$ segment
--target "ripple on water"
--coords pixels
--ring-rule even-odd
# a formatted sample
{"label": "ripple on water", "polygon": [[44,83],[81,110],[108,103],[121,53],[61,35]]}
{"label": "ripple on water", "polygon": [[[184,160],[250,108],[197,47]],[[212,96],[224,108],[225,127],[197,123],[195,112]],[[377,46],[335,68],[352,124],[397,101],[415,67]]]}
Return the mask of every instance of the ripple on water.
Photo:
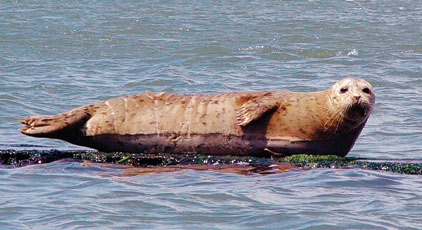
{"label": "ripple on water", "polygon": [[[101,164],[93,164],[87,167],[78,162],[65,160],[47,164],[30,166],[11,170],[0,170],[3,179],[0,183],[0,188],[6,188],[3,199],[7,200],[7,205],[1,205],[0,212],[4,214],[0,221],[17,220],[8,223],[13,225],[21,221],[31,226],[69,227],[74,226],[95,227],[106,226],[115,227],[154,226],[158,228],[165,226],[188,226],[192,228],[199,227],[205,223],[211,228],[244,227],[249,228],[260,227],[264,228],[285,227],[298,229],[321,228],[340,225],[347,229],[354,228],[364,229],[417,228],[420,217],[405,214],[412,210],[416,211],[421,204],[419,191],[422,187],[422,183],[415,177],[356,169],[333,170],[329,169],[297,170],[284,173],[264,176],[258,175],[245,176],[236,174],[205,171],[184,170],[175,172],[145,174],[138,176],[121,177],[117,175],[123,172],[121,167],[105,167]],[[26,199],[17,199],[20,195]],[[344,224],[344,218],[349,220]]]}

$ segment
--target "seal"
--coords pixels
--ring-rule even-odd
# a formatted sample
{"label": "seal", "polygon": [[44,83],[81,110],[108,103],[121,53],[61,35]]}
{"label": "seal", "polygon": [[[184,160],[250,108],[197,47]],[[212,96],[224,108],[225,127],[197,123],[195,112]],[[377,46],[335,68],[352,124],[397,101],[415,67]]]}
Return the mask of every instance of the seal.
{"label": "seal", "polygon": [[333,155],[344,156],[350,151],[368,119],[375,101],[375,96],[371,85],[361,78],[346,78],[337,82],[325,91],[308,92],[272,91],[237,92],[212,94],[188,94],[184,95],[150,92],[110,99],[102,103],[82,106],[56,115],[32,116],[18,120],[25,125],[19,132],[31,136],[61,139],[77,145],[85,146],[107,152],[115,151],[153,153],[190,153],[220,155],[247,155],[251,156],[304,154]]}

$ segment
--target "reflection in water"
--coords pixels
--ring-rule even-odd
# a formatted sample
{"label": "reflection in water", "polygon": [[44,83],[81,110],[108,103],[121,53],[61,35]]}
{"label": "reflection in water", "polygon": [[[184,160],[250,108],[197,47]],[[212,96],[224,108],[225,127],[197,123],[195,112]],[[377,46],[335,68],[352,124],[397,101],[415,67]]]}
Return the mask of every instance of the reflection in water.
{"label": "reflection in water", "polygon": [[[264,174],[276,174],[286,172],[292,169],[298,169],[299,167],[293,165],[288,163],[282,162],[276,162],[272,164],[262,165],[251,165],[247,163],[225,164],[186,164],[163,166],[146,166],[142,167],[126,166],[122,168],[118,167],[122,172],[114,176],[134,176],[138,175],[159,173],[170,172],[183,172],[183,170],[209,171],[225,173],[234,173],[243,175]],[[110,164],[106,164],[101,167],[108,168],[113,168],[117,165]],[[82,163],[86,166],[90,166],[90,164],[87,160]]]}

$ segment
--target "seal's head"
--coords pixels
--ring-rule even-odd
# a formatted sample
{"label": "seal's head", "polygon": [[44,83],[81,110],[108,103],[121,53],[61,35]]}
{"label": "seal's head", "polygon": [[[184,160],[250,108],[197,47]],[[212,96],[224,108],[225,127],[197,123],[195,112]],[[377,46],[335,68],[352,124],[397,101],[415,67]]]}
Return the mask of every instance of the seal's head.
{"label": "seal's head", "polygon": [[335,108],[334,110],[339,114],[338,119],[341,119],[343,124],[352,128],[356,127],[360,125],[367,120],[373,108],[375,101],[375,95],[372,88],[371,84],[364,80],[359,78],[345,78],[335,83],[329,90],[330,99],[331,105]]}

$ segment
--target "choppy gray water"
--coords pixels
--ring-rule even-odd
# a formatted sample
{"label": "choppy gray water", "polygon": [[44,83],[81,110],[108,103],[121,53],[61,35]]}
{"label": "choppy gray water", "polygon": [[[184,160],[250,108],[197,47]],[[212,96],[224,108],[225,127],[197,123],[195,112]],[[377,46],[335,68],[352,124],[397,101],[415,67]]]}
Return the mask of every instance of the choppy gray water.
{"label": "choppy gray water", "polygon": [[[17,118],[31,114],[55,114],[86,103],[95,103],[107,98],[147,91],[163,91],[183,93],[203,93],[245,90],[282,89],[307,91],[324,89],[343,77],[363,77],[374,85],[377,97],[375,111],[349,156],[397,159],[422,159],[422,3],[416,0],[398,1],[197,1],[193,2],[171,1],[135,2],[137,1],[1,1],[0,6],[0,148],[75,149],[81,148],[59,141],[30,138],[19,134]],[[3,229],[111,228],[212,229],[254,229],[258,228],[307,229],[422,229],[422,177],[356,169],[344,170],[325,169],[295,170],[283,174],[246,176],[236,174],[185,170],[180,172],[121,177],[115,176],[125,169],[105,168],[100,165],[86,166],[74,161],[59,161],[53,163],[13,169],[0,168],[0,223]]]}

